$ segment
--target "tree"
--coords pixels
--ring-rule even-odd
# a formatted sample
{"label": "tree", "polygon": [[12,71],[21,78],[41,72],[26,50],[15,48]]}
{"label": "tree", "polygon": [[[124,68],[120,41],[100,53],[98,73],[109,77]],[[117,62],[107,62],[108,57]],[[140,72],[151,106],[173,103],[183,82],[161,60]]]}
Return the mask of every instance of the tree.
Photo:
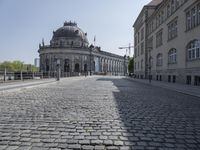
{"label": "tree", "polygon": [[134,58],[133,57],[129,59],[128,68],[129,73],[133,73],[134,69]]}
{"label": "tree", "polygon": [[35,72],[39,71],[39,69],[33,65],[29,64],[24,64],[24,62],[17,60],[15,61],[5,61],[1,63],[0,64],[0,70],[8,69],[6,70],[11,71],[15,71],[13,72],[21,71],[26,72],[24,71],[29,72]]}

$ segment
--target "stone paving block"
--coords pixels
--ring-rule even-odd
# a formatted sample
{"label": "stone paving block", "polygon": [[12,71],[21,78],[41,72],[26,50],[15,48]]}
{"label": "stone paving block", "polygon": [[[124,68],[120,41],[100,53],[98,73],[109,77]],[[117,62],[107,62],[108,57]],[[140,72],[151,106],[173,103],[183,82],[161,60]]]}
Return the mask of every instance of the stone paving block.
{"label": "stone paving block", "polygon": [[16,150],[30,150],[32,147],[33,146],[21,146]]}
{"label": "stone paving block", "polygon": [[46,149],[54,148],[63,149],[75,149],[73,147],[69,148],[70,145],[80,145],[76,148],[80,150],[83,146],[93,149],[97,147],[105,146],[105,149],[157,149],[161,148],[170,149],[200,149],[200,133],[199,127],[200,121],[199,117],[200,109],[199,111],[200,102],[198,98],[193,97],[164,89],[145,85],[129,81],[120,77],[95,77],[80,79],[69,78],[71,80],[63,80],[58,84],[51,84],[51,86],[45,86],[36,88],[26,89],[11,93],[0,93],[0,147],[7,146],[14,148],[13,146],[41,149],[46,147]]}
{"label": "stone paving block", "polygon": [[83,145],[82,148],[84,150],[93,150],[94,148],[94,146],[90,145]]}
{"label": "stone paving block", "polygon": [[7,146],[5,150],[16,150],[20,147],[18,146],[8,146],[8,148]]}
{"label": "stone paving block", "polygon": [[81,150],[81,145],[77,144],[69,144],[68,147],[69,148],[76,150]]}

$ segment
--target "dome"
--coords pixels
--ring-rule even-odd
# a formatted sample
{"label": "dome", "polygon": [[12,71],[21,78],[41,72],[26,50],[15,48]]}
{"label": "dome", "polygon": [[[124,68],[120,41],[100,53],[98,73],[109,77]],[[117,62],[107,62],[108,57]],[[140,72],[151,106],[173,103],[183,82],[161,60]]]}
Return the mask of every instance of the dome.
{"label": "dome", "polygon": [[53,31],[53,36],[52,40],[57,40],[61,38],[64,39],[62,38],[71,39],[78,39],[83,42],[87,42],[88,44],[87,34],[82,31],[77,25],[76,23],[69,22],[65,22],[63,27],[61,27],[54,32]]}

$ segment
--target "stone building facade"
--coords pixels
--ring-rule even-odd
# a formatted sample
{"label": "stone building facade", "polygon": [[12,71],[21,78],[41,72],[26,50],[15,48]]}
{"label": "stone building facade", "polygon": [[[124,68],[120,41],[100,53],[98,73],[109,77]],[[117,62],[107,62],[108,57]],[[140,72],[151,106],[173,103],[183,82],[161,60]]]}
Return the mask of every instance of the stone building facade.
{"label": "stone building facade", "polygon": [[200,0],[152,0],[150,3],[144,6],[140,14],[134,24],[134,31],[135,47],[134,51],[135,63],[134,61],[135,69],[135,73],[137,78],[151,78],[154,80],[191,84],[194,85],[200,85],[200,18]]}
{"label": "stone building facade", "polygon": [[87,37],[87,33],[85,33],[78,27],[76,23],[70,22],[65,22],[63,27],[61,27],[54,32],[53,31],[53,36],[51,42],[50,40],[50,45],[45,45],[43,41],[39,46],[39,50],[38,50],[40,58],[40,71],[44,72],[50,76],[54,76],[56,73],[59,61],[59,65],[62,77],[77,75],[89,73],[96,74],[122,75],[127,74],[127,58],[125,57],[114,54],[104,51],[102,51],[100,47],[97,47],[89,44]]}

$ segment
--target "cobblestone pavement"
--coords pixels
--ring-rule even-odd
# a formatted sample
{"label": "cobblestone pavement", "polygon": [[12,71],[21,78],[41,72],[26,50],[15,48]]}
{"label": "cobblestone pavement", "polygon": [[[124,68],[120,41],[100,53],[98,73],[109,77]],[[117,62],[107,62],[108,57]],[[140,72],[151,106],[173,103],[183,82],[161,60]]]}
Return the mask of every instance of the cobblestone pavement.
{"label": "cobblestone pavement", "polygon": [[86,150],[95,149],[99,150],[104,149],[112,150],[141,149],[174,149],[187,150],[200,149],[200,99],[172,91],[144,84],[131,81],[118,77],[89,77],[85,78],[69,78],[61,81],[61,82],[29,89],[24,89],[20,91],[0,93],[0,150],[53,150],[76,149],[81,149]]}

